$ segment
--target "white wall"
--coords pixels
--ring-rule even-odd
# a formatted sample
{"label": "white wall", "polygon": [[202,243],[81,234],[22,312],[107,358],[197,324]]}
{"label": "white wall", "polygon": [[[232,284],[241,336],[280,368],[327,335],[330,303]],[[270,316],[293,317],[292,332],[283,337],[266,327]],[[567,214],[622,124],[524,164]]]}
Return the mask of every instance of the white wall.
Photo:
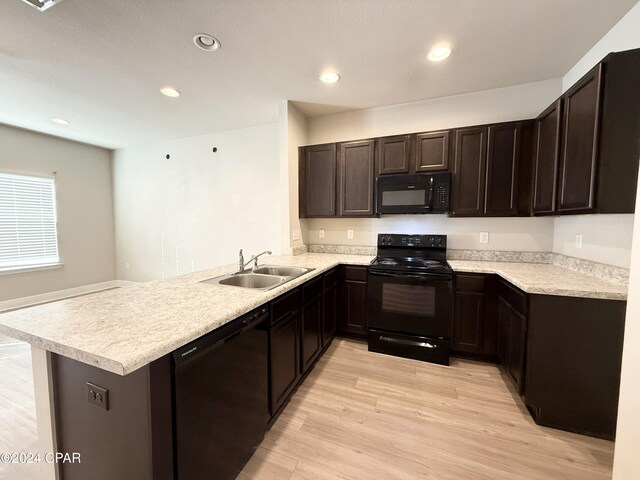
{"label": "white wall", "polygon": [[279,105],[279,130],[280,152],[281,198],[283,208],[282,217],[282,253],[291,253],[291,247],[304,245],[306,234],[305,224],[301,224],[299,217],[298,160],[298,146],[307,144],[307,118],[289,101],[282,101]]}
{"label": "white wall", "polygon": [[[415,234],[419,233],[444,234],[448,235],[448,249],[531,251],[547,252],[552,250],[553,230],[553,219],[549,217],[531,218],[450,218],[445,215],[392,215],[379,218],[306,219],[308,231],[308,243],[313,244],[354,245],[376,246],[377,233],[400,233]],[[479,244],[479,235],[480,231],[489,232],[489,244]],[[354,229],[354,239],[347,239],[347,229]],[[319,229],[324,229],[324,239],[319,238]]]}
{"label": "white wall", "polygon": [[308,144],[313,144],[366,138],[405,133],[426,131],[496,122],[535,118],[561,94],[561,79],[545,81],[454,96],[391,106],[360,110],[309,118],[308,123]]}
{"label": "white wall", "polygon": [[[164,277],[237,261],[239,247],[244,249],[245,259],[264,250],[271,250],[277,255],[281,250],[281,208],[278,124],[267,125],[117,150],[113,155],[114,194],[118,279],[142,281]],[[218,153],[211,152],[215,145]]]}
{"label": "white wall", "polygon": [[[577,215],[554,218],[553,252],[603,263],[614,265],[628,269],[631,261],[631,248],[633,229],[633,214],[620,214],[618,215]],[[582,235],[582,248],[576,248],[576,235]]]}
{"label": "white wall", "polygon": [[[307,122],[307,139],[310,144],[374,137],[402,133],[425,131],[479,124],[534,118],[560,95],[561,79],[540,82],[438,99],[309,118]],[[553,220],[549,218],[495,219],[450,218],[440,215],[393,215],[375,219],[307,219],[302,222],[308,230],[306,240],[308,244],[376,245],[376,234],[388,232],[421,233],[440,233],[449,235],[449,247],[459,249],[551,251],[553,244]],[[479,231],[489,231],[490,239],[488,244],[479,244]],[[346,229],[354,229],[354,240],[347,239]],[[320,239],[318,233],[320,229],[325,229],[325,239]]]}
{"label": "white wall", "polygon": [[4,275],[0,276],[0,301],[113,280],[116,278],[112,193],[111,186],[110,152],[104,149],[8,126],[0,125],[0,170],[18,171],[27,173],[46,174],[56,173],[56,185],[59,250],[63,266],[58,269]]}

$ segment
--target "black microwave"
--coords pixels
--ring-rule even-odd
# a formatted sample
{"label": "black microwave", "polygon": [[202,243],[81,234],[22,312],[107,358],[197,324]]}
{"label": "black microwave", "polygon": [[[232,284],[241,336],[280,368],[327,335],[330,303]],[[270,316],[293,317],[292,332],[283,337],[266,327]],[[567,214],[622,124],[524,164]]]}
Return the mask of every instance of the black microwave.
{"label": "black microwave", "polygon": [[448,171],[439,173],[412,175],[396,175],[382,176],[377,179],[376,198],[377,214],[410,214],[449,213],[450,197],[451,175]]}

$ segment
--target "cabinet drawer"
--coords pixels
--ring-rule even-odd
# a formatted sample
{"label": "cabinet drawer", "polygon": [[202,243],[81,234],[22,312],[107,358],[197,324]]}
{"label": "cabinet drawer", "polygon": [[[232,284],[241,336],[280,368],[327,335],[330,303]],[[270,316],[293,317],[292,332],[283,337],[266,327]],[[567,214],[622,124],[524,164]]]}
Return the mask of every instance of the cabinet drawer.
{"label": "cabinet drawer", "polygon": [[484,293],[485,289],[485,283],[486,277],[483,275],[470,275],[456,274],[456,291],[474,293]]}
{"label": "cabinet drawer", "polygon": [[320,276],[308,282],[302,287],[303,291],[303,302],[305,305],[321,294],[323,287],[323,278]]}
{"label": "cabinet drawer", "polygon": [[345,266],[345,280],[351,280],[367,282],[368,267],[360,266]]}
{"label": "cabinet drawer", "polygon": [[301,289],[299,287],[293,291],[285,294],[273,301],[271,305],[272,313],[272,325],[276,323],[287,315],[301,307]]}
{"label": "cabinet drawer", "polygon": [[338,283],[339,277],[339,269],[335,268],[324,274],[324,284],[323,288],[326,289]]}
{"label": "cabinet drawer", "polygon": [[499,296],[503,298],[515,311],[522,315],[527,316],[528,302],[528,295],[511,284],[501,279],[499,289]]}

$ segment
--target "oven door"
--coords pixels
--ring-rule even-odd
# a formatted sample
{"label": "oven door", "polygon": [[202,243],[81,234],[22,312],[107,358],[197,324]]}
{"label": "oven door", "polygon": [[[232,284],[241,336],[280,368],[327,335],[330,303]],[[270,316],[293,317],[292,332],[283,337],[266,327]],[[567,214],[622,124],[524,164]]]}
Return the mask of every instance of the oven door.
{"label": "oven door", "polygon": [[453,297],[452,277],[447,275],[405,273],[380,271],[371,268],[369,278],[369,327],[382,330],[436,337],[449,338],[452,327]]}

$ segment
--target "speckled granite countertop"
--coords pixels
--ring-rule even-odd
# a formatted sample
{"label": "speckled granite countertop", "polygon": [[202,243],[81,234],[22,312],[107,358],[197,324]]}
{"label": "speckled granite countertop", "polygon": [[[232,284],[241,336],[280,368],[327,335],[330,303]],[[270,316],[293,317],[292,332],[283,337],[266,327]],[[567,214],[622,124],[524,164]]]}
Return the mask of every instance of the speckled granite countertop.
{"label": "speckled granite countertop", "polygon": [[552,264],[520,263],[482,261],[448,260],[449,265],[457,272],[482,273],[496,274],[503,278],[527,293],[536,294],[591,298],[619,300],[626,300],[628,288],[627,286],[607,281]]}
{"label": "speckled granite countertop", "polygon": [[255,308],[339,264],[368,265],[373,257],[361,255],[304,254],[296,256],[267,257],[261,263],[316,268],[314,270],[267,292],[221,285],[198,283],[203,280],[234,271],[234,264],[157,281],[153,281],[22,309],[0,314],[0,332],[38,347],[120,375],[126,375]]}

